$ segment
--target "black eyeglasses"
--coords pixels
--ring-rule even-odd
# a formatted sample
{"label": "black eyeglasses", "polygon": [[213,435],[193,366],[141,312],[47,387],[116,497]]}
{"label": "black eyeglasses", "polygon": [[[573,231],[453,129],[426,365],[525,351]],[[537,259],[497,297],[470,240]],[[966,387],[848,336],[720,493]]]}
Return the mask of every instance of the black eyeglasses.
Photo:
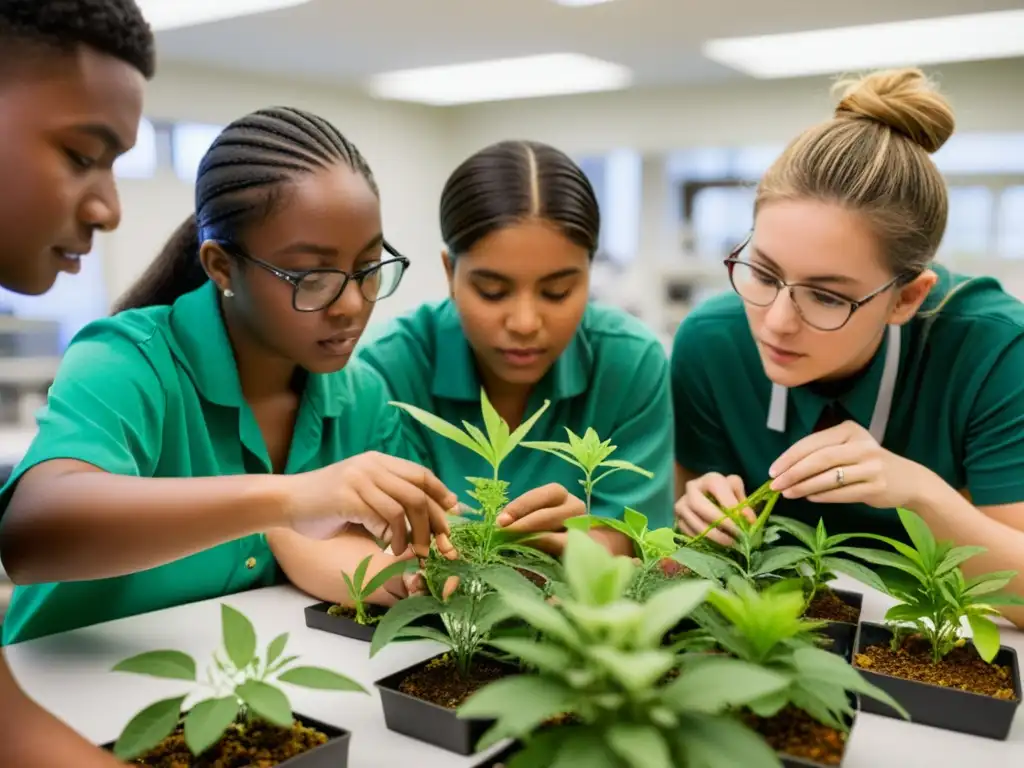
{"label": "black eyeglasses", "polygon": [[388,297],[396,290],[410,262],[384,240],[383,249],[390,257],[352,273],[330,268],[320,268],[299,271],[285,270],[251,256],[245,249],[233,242],[214,240],[225,252],[255,264],[293,286],[292,304],[295,310],[301,312],[313,312],[322,310],[332,305],[342,295],[350,280],[356,281],[365,300],[372,303]]}
{"label": "black eyeglasses", "polygon": [[912,275],[898,275],[884,285],[857,301],[817,286],[800,283],[788,283],[767,269],[740,258],[752,239],[749,237],[725,259],[731,286],[745,302],[755,306],[764,307],[773,305],[782,289],[788,287],[790,299],[804,322],[818,330],[827,331],[839,330],[848,323],[854,312],[901,281],[905,283],[913,279]]}

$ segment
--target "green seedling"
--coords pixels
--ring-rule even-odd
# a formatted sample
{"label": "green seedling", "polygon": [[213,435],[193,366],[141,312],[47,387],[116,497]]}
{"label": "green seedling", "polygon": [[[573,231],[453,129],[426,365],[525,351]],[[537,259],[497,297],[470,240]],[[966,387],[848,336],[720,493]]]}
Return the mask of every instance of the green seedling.
{"label": "green seedling", "polygon": [[144,708],[131,719],[115,743],[114,754],[122,760],[132,760],[155,748],[182,725],[185,743],[196,758],[219,741],[232,729],[243,731],[256,720],[289,730],[295,722],[288,696],[271,681],[316,689],[368,693],[360,684],[334,671],[314,666],[294,666],[297,656],[284,656],[289,634],[280,634],[269,644],[264,655],[257,654],[257,637],[253,625],[243,614],[227,605],[221,604],[223,652],[216,652],[203,680],[198,677],[196,661],[188,654],[174,650],[149,651],[126,659],[113,668],[118,671],[192,683],[211,694],[183,713],[182,708],[188,693],[161,700]]}
{"label": "green seedling", "polygon": [[[586,513],[591,514],[593,491],[600,481],[617,472],[627,471],[639,474],[649,479],[655,477],[652,472],[626,461],[608,458],[618,449],[607,440],[601,441],[594,428],[588,428],[582,437],[578,436],[569,428],[565,427],[569,442],[545,441],[523,442],[524,447],[550,453],[583,471],[584,477],[579,481],[585,491]],[[595,477],[595,472],[603,471]]]}
{"label": "green seedling", "polygon": [[644,605],[629,599],[626,594],[638,568],[631,558],[614,556],[580,530],[570,530],[564,557],[566,593],[555,606],[523,580],[504,579],[493,585],[515,616],[537,630],[537,639],[498,639],[493,644],[527,663],[530,671],[493,682],[477,692],[459,708],[459,717],[497,720],[478,745],[481,750],[509,737],[520,740],[524,748],[508,761],[509,768],[562,765],[595,768],[736,768],[776,768],[781,762],[760,737],[731,714],[732,710],[782,691],[789,684],[784,675],[729,657],[708,658],[669,681],[680,660],[664,643],[665,635],[703,602],[713,584],[699,580],[683,580],[658,592]]}
{"label": "green seedling", "polygon": [[856,551],[855,555],[882,568],[877,572],[884,585],[884,591],[899,601],[884,616],[893,631],[893,650],[898,649],[908,635],[917,633],[930,644],[933,662],[937,663],[962,642],[961,633],[962,620],[966,619],[972,631],[974,645],[982,659],[991,663],[1000,649],[999,628],[989,617],[999,615],[996,605],[1024,605],[1024,598],[1012,593],[999,592],[1017,576],[1017,571],[1001,571],[965,578],[959,566],[970,558],[987,551],[981,546],[955,546],[949,541],[937,541],[921,517],[908,509],[898,509],[899,517],[911,541],[911,545],[877,534],[859,534],[863,538],[880,541],[890,546],[894,551],[864,549]]}
{"label": "green seedling", "polygon": [[[385,567],[364,584],[366,573],[373,556],[369,555],[360,562],[351,576],[342,571],[342,576],[352,604],[355,622],[362,625],[371,625],[379,621],[380,616],[372,616],[369,612],[371,605],[368,601],[369,597],[394,577],[415,569],[418,564],[414,561],[397,561]],[[342,615],[345,609],[343,606],[332,606],[327,612],[332,615]]]}

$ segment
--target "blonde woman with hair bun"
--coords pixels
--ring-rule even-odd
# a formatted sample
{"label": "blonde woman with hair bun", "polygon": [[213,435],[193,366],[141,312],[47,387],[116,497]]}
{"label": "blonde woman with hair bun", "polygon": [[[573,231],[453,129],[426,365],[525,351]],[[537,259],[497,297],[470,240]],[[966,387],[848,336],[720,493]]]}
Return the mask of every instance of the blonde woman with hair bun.
{"label": "blonde woman with hair bun", "polygon": [[[931,156],[953,135],[955,120],[951,105],[919,69],[900,69],[840,83],[834,117],[797,135],[758,183],[750,236],[725,259],[733,291],[705,302],[686,318],[675,336],[672,364],[677,480],[676,518],[681,531],[695,535],[720,517],[708,494],[724,506],[733,506],[770,477],[783,496],[776,510],[812,525],[822,518],[829,532],[874,532],[906,540],[895,508],[910,508],[922,516],[937,537],[988,550],[963,565],[967,573],[1008,569],[1024,572],[1024,306],[991,278],[958,276],[934,261],[947,224],[949,192]],[[1007,616],[1024,628],[1024,610],[1007,608]],[[730,544],[730,529],[725,525],[711,537]],[[1024,595],[1024,574],[1009,586]]]}

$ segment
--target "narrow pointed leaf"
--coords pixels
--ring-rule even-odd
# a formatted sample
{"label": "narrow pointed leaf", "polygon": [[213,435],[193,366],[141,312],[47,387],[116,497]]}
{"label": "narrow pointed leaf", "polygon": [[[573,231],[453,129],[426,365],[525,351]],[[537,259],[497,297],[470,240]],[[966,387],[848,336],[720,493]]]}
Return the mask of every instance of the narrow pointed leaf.
{"label": "narrow pointed leaf", "polygon": [[253,626],[249,619],[237,610],[226,604],[221,604],[223,640],[226,653],[231,661],[238,670],[242,670],[255,658],[256,650],[256,634]]}
{"label": "narrow pointed leaf", "polygon": [[[930,569],[935,565],[937,542],[929,527],[920,516],[908,509],[901,508],[896,511],[916,550],[921,563]],[[911,557],[910,552],[903,552],[906,556]]]}
{"label": "narrow pointed leaf", "polygon": [[962,546],[950,549],[941,560],[936,570],[936,575],[939,576],[951,571],[972,557],[979,555],[987,551],[987,547],[975,546]]}
{"label": "narrow pointed leaf", "polygon": [[477,748],[484,749],[505,738],[522,736],[531,732],[542,723],[573,708],[579,694],[564,684],[548,678],[529,675],[517,675],[498,680],[486,686],[470,696],[457,712],[457,717],[461,719],[482,719],[497,718],[496,728],[491,729]]}
{"label": "narrow pointed leaf", "polygon": [[640,625],[636,631],[635,646],[640,647],[651,647],[657,645],[667,632],[676,626],[698,606],[703,603],[712,585],[710,581],[689,580],[663,588],[650,597],[645,605]]}
{"label": "narrow pointed leaf", "polygon": [[363,686],[351,679],[334,671],[324,668],[312,666],[298,666],[283,672],[277,679],[281,682],[312,689],[325,690],[367,692]]}
{"label": "narrow pointed leaf", "polygon": [[191,681],[196,681],[196,664],[192,657],[182,652],[173,650],[158,650],[139,654],[124,660],[113,667],[113,671],[132,673],[166,679],[173,679]]}
{"label": "narrow pointed leaf", "polygon": [[388,581],[393,577],[400,575],[408,570],[412,570],[418,567],[416,560],[401,560],[390,564],[382,569],[369,580],[363,588],[363,596],[367,598],[383,586]]}
{"label": "narrow pointed leaf", "polygon": [[843,558],[833,557],[824,557],[821,561],[826,570],[839,574],[843,574],[852,578],[883,593],[888,591],[885,583],[876,572],[858,562]]}
{"label": "narrow pointed leaf", "polygon": [[417,421],[435,433],[460,445],[472,451],[483,458],[489,463],[493,464],[493,458],[490,454],[489,446],[479,444],[457,427],[442,419],[424,410],[411,405],[397,402],[390,402],[389,404],[406,411]]}
{"label": "narrow pointed leaf", "polygon": [[711,656],[697,660],[687,666],[679,677],[665,689],[664,702],[678,712],[698,711],[713,714],[729,709],[743,706],[768,696],[784,691],[790,685],[790,678],[765,667],[725,656]]}
{"label": "narrow pointed leaf", "polygon": [[239,712],[239,705],[236,696],[213,698],[198,702],[186,716],[184,724],[184,737],[187,745],[193,755],[199,756],[220,740],[229,726],[234,722]]}
{"label": "narrow pointed leaf", "polygon": [[416,620],[424,616],[441,613],[444,605],[432,596],[418,595],[401,600],[391,607],[386,614],[382,617],[375,630],[371,641],[370,656],[372,657],[384,647],[403,629]]}
{"label": "narrow pointed leaf", "polygon": [[804,547],[788,546],[779,546],[760,552],[756,562],[752,575],[757,576],[775,573],[786,570],[807,559],[811,555]]}
{"label": "narrow pointed leaf", "polygon": [[268,647],[266,663],[268,667],[280,658],[286,646],[289,637],[289,633],[283,633],[272,641]]}
{"label": "narrow pointed leaf", "polygon": [[792,535],[812,550],[816,549],[816,534],[814,529],[801,521],[786,517],[778,516],[773,519],[775,524]]}
{"label": "narrow pointed leaf", "polygon": [[499,458],[503,459],[522,441],[550,405],[550,400],[545,400],[542,406],[528,419],[519,426],[510,436],[506,442],[503,453]]}
{"label": "narrow pointed leaf", "polygon": [[182,703],[188,697],[184,695],[159,701],[144,708],[131,719],[116,741],[113,750],[114,754],[121,760],[131,760],[145,753],[155,747],[175,730],[180,719]]}
{"label": "narrow pointed leaf", "polygon": [[607,467],[616,469],[629,471],[643,476],[650,479],[654,477],[654,473],[649,471],[630,462],[623,460],[610,459],[602,462],[597,466],[602,467]]}

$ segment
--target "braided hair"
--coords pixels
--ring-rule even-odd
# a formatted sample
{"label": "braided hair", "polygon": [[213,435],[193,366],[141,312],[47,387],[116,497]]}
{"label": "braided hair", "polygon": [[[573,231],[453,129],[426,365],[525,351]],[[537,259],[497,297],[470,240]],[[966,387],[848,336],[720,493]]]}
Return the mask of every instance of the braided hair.
{"label": "braided hair", "polygon": [[207,240],[238,241],[243,230],[254,222],[268,217],[280,204],[287,185],[301,175],[314,173],[342,162],[362,176],[375,194],[379,194],[372,172],[362,155],[331,123],[313,114],[295,108],[276,107],[259,110],[229,124],[215,140],[201,161],[195,186],[195,212],[176,230],[155,261],[117,303],[115,311],[171,304],[179,297],[201,286],[208,279],[199,259],[200,245]]}
{"label": "braided hair", "polygon": [[452,259],[466,252],[491,232],[530,219],[550,222],[571,241],[586,250],[592,259],[598,247],[600,224],[599,205],[592,185],[580,167],[563,152],[546,144],[530,141],[502,141],[479,150],[461,163],[446,181],[440,200],[440,222],[443,240]]}

